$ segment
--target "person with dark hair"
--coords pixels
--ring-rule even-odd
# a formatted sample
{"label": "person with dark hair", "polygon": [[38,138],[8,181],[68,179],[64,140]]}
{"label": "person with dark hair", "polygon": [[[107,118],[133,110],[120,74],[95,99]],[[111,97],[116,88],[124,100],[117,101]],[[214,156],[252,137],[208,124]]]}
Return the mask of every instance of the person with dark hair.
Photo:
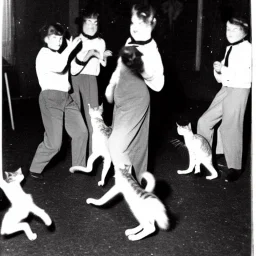
{"label": "person with dark hair", "polygon": [[249,24],[246,19],[238,16],[233,16],[226,22],[226,38],[231,45],[227,46],[225,55],[223,61],[215,61],[213,64],[214,75],[218,83],[222,83],[222,86],[220,90],[216,95],[211,104],[204,114],[200,118],[197,127],[197,133],[205,137],[210,143],[212,145],[214,129],[217,123],[221,122],[218,132],[218,137],[217,142],[216,153],[220,155],[224,154],[228,169],[225,179],[226,182],[236,181],[242,173],[243,134],[244,116],[248,98],[250,91],[252,79],[252,74],[251,70],[252,62],[252,55],[251,44],[248,40]]}
{"label": "person with dark hair", "polygon": [[[132,11],[130,29],[130,36],[121,52],[121,56],[118,60],[117,66],[106,89],[105,95],[109,103],[115,102],[112,123],[113,130],[109,140],[109,148],[112,160],[114,165],[125,164],[133,166],[137,180],[140,184],[143,173],[147,172],[148,156],[149,121],[150,115],[150,96],[148,87],[155,91],[159,91],[163,88],[164,84],[163,64],[156,43],[151,36],[153,30],[156,24],[155,11],[151,6],[139,5],[134,5]],[[136,51],[131,48],[126,47],[131,46],[136,47]]]}
{"label": "person with dark hair", "polygon": [[78,37],[83,41],[83,46],[81,50],[76,57],[71,63],[72,84],[74,91],[74,97],[80,108],[81,108],[81,99],[84,112],[86,122],[89,134],[89,156],[92,152],[92,131],[93,131],[90,117],[88,103],[93,108],[99,106],[97,77],[100,72],[100,65],[105,67],[107,64],[107,57],[112,56],[112,52],[106,49],[106,45],[104,39],[100,37],[98,30],[99,22],[99,13],[94,8],[90,8],[85,10],[80,17],[79,24],[81,31],[80,35]]}
{"label": "person with dark hair", "polygon": [[59,151],[61,147],[62,143],[63,125],[65,125],[66,130],[72,139],[72,165],[80,165],[85,166],[86,146],[88,139],[88,133],[80,111],[77,105],[73,100],[69,92],[71,86],[68,79],[69,75],[68,69],[66,68],[70,54],[77,46],[81,42],[80,38],[67,40],[67,47],[60,53],[58,52],[63,42],[63,38],[64,30],[59,23],[55,23],[45,26],[41,30],[42,38],[45,45],[39,52],[36,58],[36,71],[41,91],[39,97],[39,102],[42,119],[45,130],[43,142],[39,144],[31,165],[30,168],[30,176],[34,178],[42,179],[43,177],[42,173],[44,168]]}

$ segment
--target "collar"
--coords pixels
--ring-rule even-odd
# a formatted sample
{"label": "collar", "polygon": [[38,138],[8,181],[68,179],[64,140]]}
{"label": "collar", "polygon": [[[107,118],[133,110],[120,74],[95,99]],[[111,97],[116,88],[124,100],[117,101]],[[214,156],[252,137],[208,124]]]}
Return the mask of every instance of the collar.
{"label": "collar", "polygon": [[90,40],[94,39],[99,37],[99,35],[97,31],[93,36],[87,34],[82,31],[81,33],[82,35]]}
{"label": "collar", "polygon": [[151,42],[153,38],[152,37],[149,39],[145,41],[136,41],[131,35],[130,39],[131,37],[131,41],[127,44],[132,44],[143,45],[147,44]]}
{"label": "collar", "polygon": [[237,45],[247,40],[247,36],[244,37],[244,38],[236,42],[229,44],[229,46],[232,46]]}
{"label": "collar", "polygon": [[58,52],[58,50],[54,50],[50,48],[47,46],[45,47],[47,48],[53,52]]}

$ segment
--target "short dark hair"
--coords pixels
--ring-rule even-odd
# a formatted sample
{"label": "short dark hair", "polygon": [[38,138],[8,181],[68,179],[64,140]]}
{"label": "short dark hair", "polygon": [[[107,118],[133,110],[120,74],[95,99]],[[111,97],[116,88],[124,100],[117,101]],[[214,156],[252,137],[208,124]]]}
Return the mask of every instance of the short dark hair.
{"label": "short dark hair", "polygon": [[85,19],[92,18],[96,18],[98,21],[99,23],[99,19],[100,15],[98,9],[94,6],[89,6],[86,8],[81,10],[79,17],[76,18],[75,22],[78,26],[80,31],[82,31],[82,27],[84,23],[87,20]]}
{"label": "short dark hair", "polygon": [[150,23],[154,28],[156,24],[156,18],[155,20],[156,13],[155,9],[150,5],[136,4],[134,5],[133,5],[131,13],[132,15],[136,14],[138,17],[138,18],[142,19],[144,23]]}
{"label": "short dark hair", "polygon": [[247,35],[249,32],[249,23],[246,17],[240,16],[232,16],[232,17],[227,20],[231,23],[231,24],[240,26],[244,31]]}
{"label": "short dark hair", "polygon": [[56,35],[63,36],[65,31],[64,30],[64,29],[60,23],[51,23],[44,25],[40,30],[41,39],[44,43],[45,36],[46,37],[50,35],[54,35],[52,34]]}

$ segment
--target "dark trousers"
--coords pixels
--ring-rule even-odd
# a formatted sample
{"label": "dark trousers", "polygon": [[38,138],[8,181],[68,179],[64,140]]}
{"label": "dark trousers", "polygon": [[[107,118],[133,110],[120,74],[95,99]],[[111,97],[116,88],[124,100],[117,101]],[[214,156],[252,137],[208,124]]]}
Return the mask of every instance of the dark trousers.
{"label": "dark trousers", "polygon": [[73,97],[74,99],[77,103],[80,109],[82,105],[83,107],[85,118],[85,122],[86,122],[89,134],[89,156],[91,155],[92,151],[92,134],[93,130],[89,113],[89,109],[88,105],[89,103],[91,107],[97,107],[99,106],[98,99],[98,89],[97,80],[96,76],[88,75],[84,74],[80,74],[76,76],[72,76],[72,84],[74,91]]}
{"label": "dark trousers", "polygon": [[244,115],[250,90],[246,88],[235,88],[227,87],[223,86],[217,94],[209,107],[206,111],[200,118],[198,122],[197,129],[197,133],[205,137],[209,141],[210,145],[212,145],[214,129],[215,125],[221,120],[222,120],[218,133],[219,136],[217,146],[217,154],[224,153],[228,167],[229,168],[241,169],[242,165],[243,139],[243,135]]}
{"label": "dark trousers", "polygon": [[39,144],[31,165],[30,172],[41,173],[45,167],[50,161],[59,151],[62,144],[63,126],[65,126],[66,131],[72,139],[72,165],[86,166],[85,160],[86,154],[86,147],[88,139],[88,132],[77,104],[73,100],[69,93],[55,90],[45,90],[40,93],[39,102],[43,123],[45,130],[43,142]]}

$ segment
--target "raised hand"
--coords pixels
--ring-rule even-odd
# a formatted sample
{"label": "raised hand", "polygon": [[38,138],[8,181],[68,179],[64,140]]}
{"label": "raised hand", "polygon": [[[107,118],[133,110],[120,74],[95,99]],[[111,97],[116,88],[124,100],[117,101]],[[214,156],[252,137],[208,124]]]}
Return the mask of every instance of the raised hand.
{"label": "raised hand", "polygon": [[72,35],[69,40],[67,39],[66,38],[67,46],[68,47],[71,49],[73,49],[81,42],[81,38],[77,37],[74,39],[73,39]]}
{"label": "raised hand", "polygon": [[221,71],[223,64],[220,62],[219,61],[215,61],[213,64],[213,65],[214,70],[218,73],[221,73]]}
{"label": "raised hand", "polygon": [[113,55],[112,51],[108,50],[106,50],[103,55],[103,57],[104,59]]}

